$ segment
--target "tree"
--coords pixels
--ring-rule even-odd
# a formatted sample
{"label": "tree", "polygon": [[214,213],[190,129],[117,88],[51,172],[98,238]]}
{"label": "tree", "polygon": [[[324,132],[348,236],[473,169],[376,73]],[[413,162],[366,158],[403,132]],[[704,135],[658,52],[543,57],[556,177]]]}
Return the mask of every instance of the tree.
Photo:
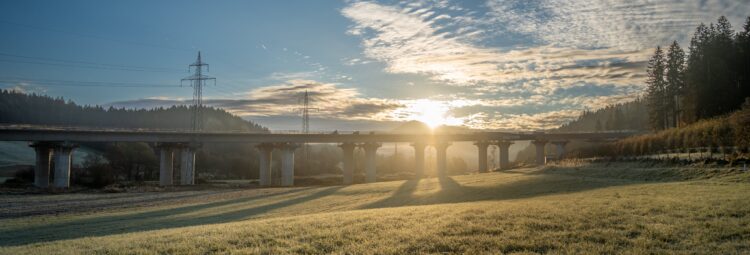
{"label": "tree", "polygon": [[657,46],[653,56],[648,60],[647,75],[647,103],[649,106],[649,116],[650,126],[655,130],[660,130],[666,128],[667,118],[666,119],[665,108],[666,82],[664,77],[665,73],[665,65],[664,54],[661,48]]}
{"label": "tree", "polygon": [[741,95],[745,97],[750,97],[750,17],[748,17],[743,27],[745,30],[737,34],[736,43],[739,54],[737,54],[738,60],[737,64],[738,72],[738,84],[740,87]]}
{"label": "tree", "polygon": [[666,110],[667,110],[666,114],[670,116],[668,127],[677,127],[680,121],[681,111],[681,106],[685,85],[684,71],[685,67],[685,53],[675,40],[670,46],[667,52],[665,86]]}

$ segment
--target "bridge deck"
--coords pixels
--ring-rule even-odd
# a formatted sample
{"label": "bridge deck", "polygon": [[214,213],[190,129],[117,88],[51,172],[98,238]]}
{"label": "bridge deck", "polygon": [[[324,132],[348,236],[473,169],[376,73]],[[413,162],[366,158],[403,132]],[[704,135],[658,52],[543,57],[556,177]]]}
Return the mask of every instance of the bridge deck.
{"label": "bridge deck", "polygon": [[550,141],[561,140],[599,140],[618,139],[637,134],[631,131],[617,132],[548,133],[501,132],[487,131],[460,132],[454,133],[411,134],[403,133],[383,133],[379,132],[356,134],[352,133],[342,134],[325,133],[307,134],[231,132],[199,132],[137,129],[130,130],[118,129],[65,128],[57,127],[12,126],[0,126],[0,141],[60,141],[83,142],[165,142],[240,143],[339,143],[352,142],[356,143],[375,142],[423,142],[428,143],[440,141],[449,142],[497,140],[546,140]]}

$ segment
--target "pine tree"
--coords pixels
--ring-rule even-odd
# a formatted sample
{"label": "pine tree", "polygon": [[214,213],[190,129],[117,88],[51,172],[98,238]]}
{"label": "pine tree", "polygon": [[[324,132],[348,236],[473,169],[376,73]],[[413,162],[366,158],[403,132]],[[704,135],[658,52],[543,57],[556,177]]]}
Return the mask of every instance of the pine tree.
{"label": "pine tree", "polygon": [[661,47],[657,47],[654,54],[648,62],[647,73],[647,103],[649,107],[649,118],[651,129],[660,130],[666,127],[667,120],[666,116],[664,99],[666,94],[665,73],[665,65],[664,54]]}
{"label": "pine tree", "polygon": [[686,122],[691,123],[700,119],[705,115],[705,111],[702,98],[700,95],[704,88],[706,76],[706,66],[704,54],[708,38],[708,28],[705,24],[701,23],[697,28],[691,39],[689,49],[688,64],[686,70],[686,84],[685,117]]}
{"label": "pine tree", "polygon": [[741,95],[744,99],[750,97],[750,17],[748,17],[743,27],[744,31],[737,34],[736,43],[739,54],[737,54],[738,61],[736,63],[738,75],[738,85],[740,88]]}
{"label": "pine tree", "polygon": [[677,127],[680,121],[682,99],[684,95],[685,83],[684,73],[685,71],[685,53],[675,40],[670,46],[667,53],[666,68],[666,75],[665,79],[666,85],[665,90],[666,94],[665,96],[666,112],[669,116],[669,123],[668,127]]}

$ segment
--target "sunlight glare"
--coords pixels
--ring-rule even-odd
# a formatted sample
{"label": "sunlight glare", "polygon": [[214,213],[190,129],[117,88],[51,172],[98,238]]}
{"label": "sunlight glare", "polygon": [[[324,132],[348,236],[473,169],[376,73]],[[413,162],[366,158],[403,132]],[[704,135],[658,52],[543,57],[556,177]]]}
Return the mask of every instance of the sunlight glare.
{"label": "sunlight glare", "polygon": [[462,121],[461,120],[449,115],[450,108],[446,103],[425,99],[420,99],[407,104],[406,112],[410,113],[410,119],[422,122],[424,123],[432,129],[442,125],[461,125]]}

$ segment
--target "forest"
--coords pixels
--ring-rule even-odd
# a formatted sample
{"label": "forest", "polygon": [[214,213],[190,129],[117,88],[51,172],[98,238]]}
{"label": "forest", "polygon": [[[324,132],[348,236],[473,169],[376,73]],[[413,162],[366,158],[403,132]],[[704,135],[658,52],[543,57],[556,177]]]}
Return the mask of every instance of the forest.
{"label": "forest", "polygon": [[[67,101],[62,98],[53,98],[44,95],[26,94],[8,90],[0,90],[0,124],[21,124],[59,126],[93,127],[100,128],[132,128],[177,130],[190,128],[192,108],[182,105],[165,108],[143,109],[131,109],[110,107],[106,108],[99,106],[79,105],[71,101]],[[204,131],[233,131],[256,132],[269,132],[266,128],[220,109],[206,107],[201,110],[204,121]]]}
{"label": "forest", "polygon": [[[62,98],[54,98],[44,95],[28,94],[5,90],[0,90],[0,124],[15,124],[104,128],[116,128],[161,129],[165,130],[190,129],[192,109],[186,106],[174,106],[167,108],[144,109],[106,108],[99,106],[82,106]],[[82,145],[99,152],[80,162],[74,162],[82,167],[74,167],[74,181],[83,182],[77,184],[100,186],[119,181],[132,181],[139,182],[158,179],[158,156],[153,144],[141,143],[86,143]],[[253,145],[233,144],[224,144],[220,145],[206,144],[196,153],[198,176],[205,178],[250,178],[258,174],[250,170],[251,166],[257,165],[257,153]],[[204,130],[221,131],[268,132],[266,128],[220,109],[207,107],[201,109],[204,120]]]}
{"label": "forest", "polygon": [[647,101],[650,127],[654,130],[660,130],[682,126],[702,120],[728,114],[739,109],[750,95],[750,16],[746,21],[741,32],[735,32],[726,17],[719,17],[716,24],[700,24],[692,36],[687,54],[676,41],[667,47],[666,52],[658,45],[648,63],[646,101]]}

